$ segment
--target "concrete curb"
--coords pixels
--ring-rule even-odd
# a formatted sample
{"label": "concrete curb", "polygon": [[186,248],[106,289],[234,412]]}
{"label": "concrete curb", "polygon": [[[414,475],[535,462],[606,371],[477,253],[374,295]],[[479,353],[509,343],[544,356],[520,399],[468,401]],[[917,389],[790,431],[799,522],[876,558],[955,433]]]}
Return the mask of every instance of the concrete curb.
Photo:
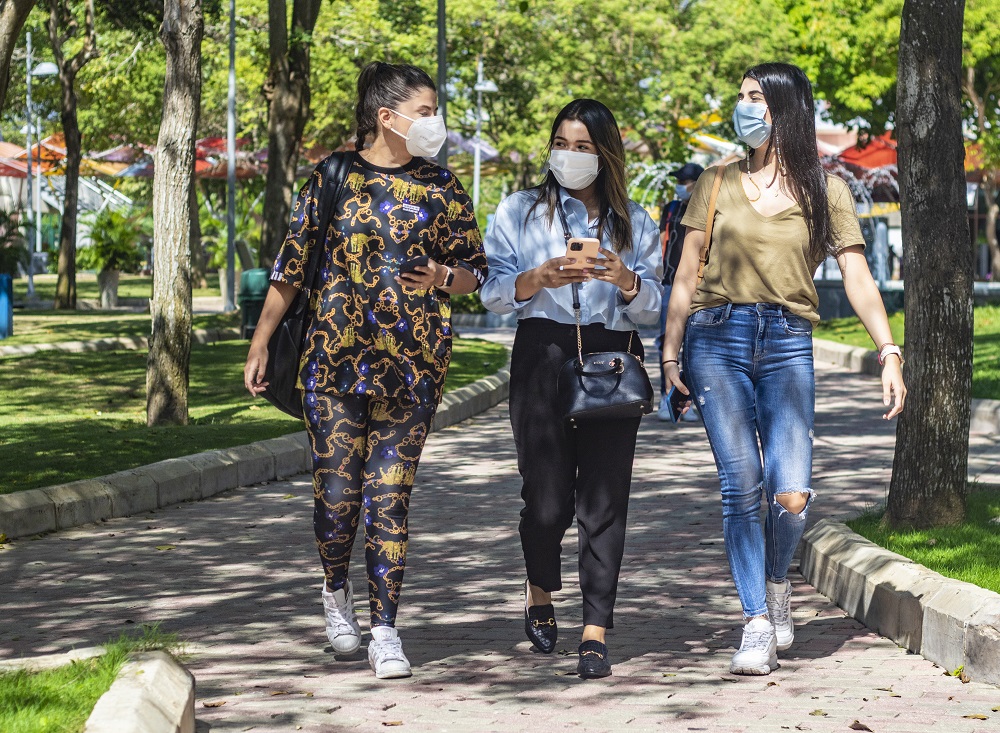
{"label": "concrete curb", "polygon": [[871,543],[842,524],[824,518],[804,533],[800,572],[817,590],[831,599],[847,613],[881,635],[937,664],[950,672],[960,667],[969,679],[1000,685],[1000,594],[964,582],[946,578],[910,560]]}
{"label": "concrete curb", "polygon": [[[109,690],[99,698],[85,726],[84,733],[193,733],[195,729],[195,680],[192,674],[170,654],[161,651],[132,654],[119,673]],[[22,669],[31,672],[43,671],[65,666],[73,662],[98,657],[105,653],[104,647],[86,647],[65,653],[13,660],[0,660],[0,673]]]}
{"label": "concrete curb", "polygon": [[[0,346],[0,357],[11,356],[23,356],[45,351],[54,351],[74,353],[117,350],[138,350],[148,348],[148,337],[118,337],[88,341],[69,341],[65,342]],[[239,328],[224,328],[222,329],[197,329],[192,332],[192,342],[202,344],[241,339]]]}
{"label": "concrete curb", "polygon": [[195,681],[193,675],[169,654],[161,651],[134,654],[125,664],[109,690],[98,701],[84,728],[84,733],[195,733]]}
{"label": "concrete curb", "polygon": [[[0,496],[0,533],[11,539],[149,511],[181,502],[200,500],[232,488],[288,477],[312,470],[307,433],[301,432],[236,447],[209,451],[179,458],[174,458],[100,477]],[[432,422],[431,430],[441,430],[486,410],[507,398],[509,391],[509,371],[502,369],[495,374],[445,394]]]}
{"label": "concrete curb", "polygon": [[[854,347],[823,339],[813,338],[813,353],[815,359],[837,364],[854,372],[878,377],[881,376],[881,368],[878,363],[876,351],[858,347]],[[1000,400],[980,399],[973,398],[971,402],[971,410],[970,431],[991,434],[1000,434]]]}

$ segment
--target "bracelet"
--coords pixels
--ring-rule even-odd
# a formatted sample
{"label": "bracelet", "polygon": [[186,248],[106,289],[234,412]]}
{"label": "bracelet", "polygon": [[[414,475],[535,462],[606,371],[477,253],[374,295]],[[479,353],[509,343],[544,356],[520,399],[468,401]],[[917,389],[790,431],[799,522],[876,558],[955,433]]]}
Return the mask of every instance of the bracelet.
{"label": "bracelet", "polygon": [[878,362],[880,366],[884,366],[886,356],[892,355],[896,355],[900,362],[900,366],[903,366],[904,361],[900,347],[890,342],[882,345],[879,350],[878,355]]}
{"label": "bracelet", "polygon": [[661,361],[661,365],[664,364],[672,363],[677,364],[679,365],[679,361],[676,359],[667,359]]}
{"label": "bracelet", "polygon": [[633,284],[631,289],[621,291],[623,296],[629,297],[637,295],[639,291],[641,281],[638,273],[634,273],[634,279]]}

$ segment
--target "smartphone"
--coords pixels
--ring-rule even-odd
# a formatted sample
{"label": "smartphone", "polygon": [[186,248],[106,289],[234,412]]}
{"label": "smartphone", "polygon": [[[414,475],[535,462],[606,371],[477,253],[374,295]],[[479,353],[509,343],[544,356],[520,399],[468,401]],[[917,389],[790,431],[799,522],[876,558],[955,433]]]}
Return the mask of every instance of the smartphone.
{"label": "smartphone", "polygon": [[399,273],[414,273],[417,267],[426,267],[430,259],[428,255],[423,255],[414,258],[402,263],[399,267]]}
{"label": "smartphone", "polygon": [[[676,423],[680,418],[685,406],[694,399],[691,394],[684,395],[676,386],[672,386],[667,394],[667,399],[670,406],[670,415],[672,422]],[[682,372],[680,376],[682,382],[690,391],[690,387],[684,377]]]}
{"label": "smartphone", "polygon": [[579,238],[575,237],[568,240],[567,244],[567,248],[565,256],[569,258],[575,258],[577,261],[573,263],[564,265],[564,269],[577,269],[592,268],[595,266],[586,262],[586,258],[592,258],[596,260],[599,256],[600,241],[595,238]]}

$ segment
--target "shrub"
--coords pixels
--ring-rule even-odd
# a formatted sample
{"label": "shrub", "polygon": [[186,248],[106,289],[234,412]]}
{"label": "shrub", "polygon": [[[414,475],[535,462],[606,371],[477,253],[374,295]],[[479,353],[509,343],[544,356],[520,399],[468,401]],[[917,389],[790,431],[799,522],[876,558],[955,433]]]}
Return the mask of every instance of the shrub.
{"label": "shrub", "polygon": [[139,246],[142,235],[141,223],[142,213],[123,212],[105,208],[94,217],[90,234],[91,246],[80,248],[77,253],[77,263],[80,268],[101,271],[138,272],[142,263],[142,256]]}

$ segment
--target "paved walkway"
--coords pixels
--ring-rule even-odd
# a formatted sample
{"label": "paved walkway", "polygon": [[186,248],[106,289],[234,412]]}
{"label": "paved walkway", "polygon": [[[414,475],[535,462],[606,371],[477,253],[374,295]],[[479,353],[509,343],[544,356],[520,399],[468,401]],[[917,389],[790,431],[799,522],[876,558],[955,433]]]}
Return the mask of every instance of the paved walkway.
{"label": "paved walkway", "polygon": [[[505,403],[470,421],[430,436],[412,500],[410,553],[399,624],[415,676],[403,681],[375,681],[363,654],[335,661],[323,632],[318,562],[311,537],[311,493],[308,477],[232,491],[210,500],[12,543],[0,555],[0,658],[33,655],[96,644],[143,623],[157,622],[187,642],[188,665],[196,676],[198,731],[376,731],[399,726],[402,731],[536,731],[597,730],[757,732],[786,730],[973,733],[1000,729],[1000,689],[947,677],[943,670],[866,630],[794,574],[796,643],[769,677],[741,678],[727,674],[729,657],[739,640],[739,607],[728,576],[713,463],[701,424],[670,426],[650,417],[643,421],[634,476],[628,539],[614,630],[608,635],[615,673],[609,680],[584,682],[572,675],[582,616],[575,576],[575,529],[564,542],[565,588],[556,607],[562,634],[556,655],[533,654],[521,628],[523,568],[516,531],[519,484]],[[832,367],[819,367],[815,518],[849,515],[884,498],[891,466],[895,427],[881,420],[875,382]],[[993,474],[999,454],[992,439],[974,438],[975,472]],[[360,541],[351,571],[356,585],[364,585]]]}

